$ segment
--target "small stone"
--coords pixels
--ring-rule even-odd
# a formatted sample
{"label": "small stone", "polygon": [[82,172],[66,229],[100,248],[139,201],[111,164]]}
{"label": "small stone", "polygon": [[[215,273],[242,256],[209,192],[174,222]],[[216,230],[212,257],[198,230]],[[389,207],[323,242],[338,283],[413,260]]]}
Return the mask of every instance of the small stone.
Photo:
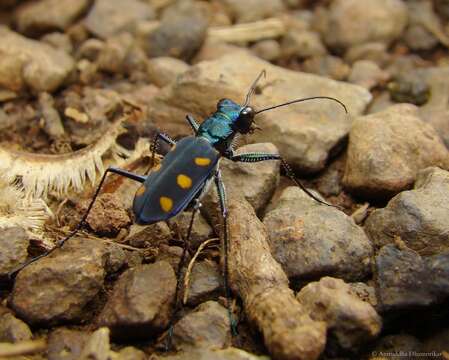
{"label": "small stone", "polygon": [[74,360],[79,359],[85,344],[89,340],[90,333],[88,332],[63,328],[58,328],[50,333],[48,340],[47,356],[49,360]]}
{"label": "small stone", "polygon": [[[172,267],[175,272],[178,270],[183,251],[183,248],[178,246],[169,246],[165,244],[161,244],[159,248],[159,252],[156,257],[156,261],[165,261],[169,263]],[[187,256],[187,261],[188,259],[188,253]]]}
{"label": "small stone", "polygon": [[0,248],[2,249],[0,253],[0,276],[5,276],[16,267],[25,262],[28,255],[28,248],[30,240],[25,230],[19,227],[0,228]]}
{"label": "small stone", "polygon": [[55,107],[54,98],[49,94],[43,91],[39,96],[39,104],[45,124],[44,128],[46,133],[53,138],[57,139],[62,137],[65,133],[63,125],[59,114]]}
{"label": "small stone", "polygon": [[18,273],[15,282],[10,303],[15,312],[28,323],[52,324],[67,321],[78,321],[89,314],[85,311],[86,305],[95,298],[103,287],[104,278],[106,274],[104,266],[107,260],[106,249],[103,244],[90,240],[85,240],[74,238],[65,243],[63,247],[37,262],[28,266]]}
{"label": "small stone", "polygon": [[222,285],[222,278],[219,266],[214,262],[206,260],[205,261],[197,262],[194,265],[190,275],[190,279],[187,303],[190,306],[195,306],[211,298],[219,292],[220,292]]}
{"label": "small stone", "polygon": [[318,203],[297,187],[288,187],[283,192],[272,210],[268,211],[264,218],[263,222],[267,229],[272,253],[275,258],[281,265],[289,278],[294,280],[305,279],[315,279],[324,275],[341,277],[349,281],[362,279],[370,273],[372,247],[362,228],[356,225],[352,219],[339,210]]}
{"label": "small stone", "polygon": [[2,40],[0,43],[0,52],[2,55],[0,62],[0,86],[13,91],[19,91],[23,90],[27,87],[36,92],[45,91],[51,92],[57,89],[68,76],[74,68],[75,64],[71,57],[63,51],[58,50],[47,44],[26,38],[4,27],[0,27],[0,36]]}
{"label": "small stone", "polygon": [[175,324],[173,332],[173,345],[179,350],[184,350],[193,349],[201,347],[205,348],[216,349],[224,348],[230,339],[230,327],[227,309],[215,301],[209,301],[200,305],[192,312],[188,314]]}
{"label": "small stone", "polygon": [[212,349],[205,347],[200,347],[202,348],[187,350],[189,351],[183,351],[176,354],[162,357],[156,359],[159,360],[193,360],[191,359],[200,360],[268,360],[266,356],[257,356],[240,349],[232,347],[229,347],[225,349]]}
{"label": "small stone", "polygon": [[423,351],[431,354],[431,356],[438,356],[431,353],[433,352],[445,354],[443,353],[449,354],[449,328],[445,327],[445,328],[437,330],[424,340]]}
{"label": "small stone", "polygon": [[405,54],[398,56],[392,57],[386,69],[392,76],[394,79],[398,76],[403,76],[411,73],[415,75],[423,70],[418,68],[429,66],[429,62],[428,62],[421,57],[415,54]]}
{"label": "small stone", "polygon": [[367,0],[363,1],[355,0],[336,0],[331,3],[327,15],[326,24],[322,32],[325,42],[333,48],[341,48],[346,49],[352,46],[370,42],[381,42],[389,44],[400,37],[407,23],[407,8],[402,0]]}
{"label": "small stone", "polygon": [[125,32],[114,36],[109,37],[104,45],[101,49],[98,54],[97,63],[99,69],[107,72],[114,73],[118,73],[123,72],[123,66],[127,56],[130,51],[134,41],[132,36],[129,33]]}
{"label": "small stone", "polygon": [[107,273],[111,274],[115,273],[122,268],[126,262],[127,257],[125,251],[117,244],[110,244],[105,248],[104,253],[106,257],[106,261],[104,265]]}
{"label": "small stone", "polygon": [[85,343],[80,355],[80,359],[89,359],[106,360],[110,358],[110,343],[109,334],[110,332],[108,328],[103,327],[94,331],[90,336]]}
{"label": "small stone", "polygon": [[[263,211],[271,198],[279,182],[280,176],[280,161],[276,160],[253,163],[239,163],[226,159],[222,159],[220,168],[222,173],[223,180],[226,185],[226,191],[232,193],[241,193],[259,214]],[[237,154],[251,152],[255,152],[275,154],[279,154],[278,148],[271,143],[258,143],[256,144],[251,144],[240,147],[235,153]]]}
{"label": "small stone", "polygon": [[18,31],[27,35],[35,35],[56,30],[65,30],[86,11],[90,3],[90,0],[38,0],[40,1],[29,2],[18,8],[15,13],[15,20],[17,25]]}
{"label": "small stone", "polygon": [[251,47],[251,51],[257,56],[264,60],[269,61],[274,61],[278,60],[281,56],[281,48],[279,42],[275,40],[269,39],[259,41]]}
{"label": "small stone", "polygon": [[348,78],[348,82],[362,86],[368,89],[371,89],[384,83],[389,79],[389,74],[381,69],[377,64],[371,61],[367,60],[362,60],[354,62],[351,72]]}
{"label": "small stone", "polygon": [[141,252],[135,251],[125,251],[126,259],[125,261],[128,268],[132,268],[142,264],[145,255]]}
{"label": "small stone", "polygon": [[79,60],[80,59],[84,58],[93,62],[97,60],[100,53],[103,49],[105,46],[105,42],[98,39],[92,38],[90,38],[83,42],[77,50],[76,56]]}
{"label": "small stone", "polygon": [[344,56],[344,60],[348,63],[352,64],[359,60],[369,60],[375,63],[381,67],[385,66],[389,61],[391,56],[387,51],[387,44],[380,42],[372,42],[370,43],[365,43],[358,45],[352,47],[347,50]]}
{"label": "small stone", "polygon": [[244,47],[226,43],[219,41],[213,39],[211,40],[206,37],[205,41],[195,56],[192,61],[193,64],[199,63],[203,61],[207,61],[216,60],[225,56],[229,56],[231,54],[238,54],[251,55],[250,51]]}
{"label": "small stone", "polygon": [[242,23],[255,21],[270,17],[282,12],[285,10],[282,0],[248,0],[244,1],[234,0],[224,0],[223,2],[228,11],[233,19],[235,19],[237,23]]}
{"label": "small stone", "polygon": [[423,255],[433,255],[449,250],[449,225],[447,221],[449,217],[449,172],[438,168],[428,168],[419,172],[413,190],[401,192],[392,199],[385,208],[375,210],[366,221],[365,230],[375,245],[379,248],[394,241],[395,237],[400,237],[407,246]]}
{"label": "small stone", "polygon": [[303,71],[314,74],[318,75],[336,80],[345,80],[349,75],[351,70],[349,66],[345,64],[343,60],[338,57],[330,55],[324,56],[319,56],[308,59],[303,63]]}
{"label": "small stone", "polygon": [[137,266],[124,272],[116,283],[109,299],[99,316],[98,323],[102,326],[106,326],[110,328],[113,337],[119,339],[148,339],[149,336],[157,334],[164,330],[169,323],[176,285],[176,276],[171,266],[166,261],[160,261],[153,264]]}
{"label": "small stone", "polygon": [[430,50],[438,45],[439,41],[435,36],[424,27],[419,25],[413,25],[408,27],[403,37],[406,44],[410,49],[417,51]]}
{"label": "small stone", "polygon": [[48,34],[47,34],[42,37],[41,40],[42,41],[52,46],[56,49],[62,50],[66,52],[67,54],[71,54],[73,50],[73,46],[72,42],[70,38],[67,34],[58,32],[53,32]]}
{"label": "small stone", "polygon": [[[422,352],[422,345],[420,341],[412,335],[404,334],[398,334],[396,335],[388,335],[381,338],[371,352],[371,354],[390,354],[393,356],[388,356],[387,360],[404,360],[405,355],[408,359],[406,360],[419,360],[420,357],[411,357],[407,355],[416,352]],[[368,360],[377,360],[380,358],[377,356],[372,356]],[[385,358],[384,356],[382,360]]]}
{"label": "small stone", "polygon": [[342,192],[343,188],[341,183],[342,175],[342,167],[344,164],[343,159],[338,159],[332,163],[322,172],[317,180],[316,185],[317,190],[324,196],[338,196]]}
{"label": "small stone", "polygon": [[433,2],[436,12],[446,20],[449,19],[449,2],[446,0],[434,0],[434,2]]}
{"label": "small stone", "polygon": [[192,59],[202,45],[205,39],[208,25],[207,20],[201,15],[201,11],[189,11],[185,12],[174,12],[169,16],[164,17],[161,22],[160,26],[150,33],[145,43],[146,54],[150,57],[155,57],[168,56],[188,61]]}
{"label": "small stone", "polygon": [[136,348],[131,346],[127,346],[119,351],[114,358],[114,360],[145,360],[147,359],[147,355],[142,351]]}
{"label": "small stone", "polygon": [[161,244],[168,244],[169,240],[171,240],[172,236],[170,229],[165,222],[157,222],[157,223],[149,225],[144,226],[136,224],[131,225],[128,237],[127,236],[126,240],[131,246],[141,248],[146,248],[150,246],[158,246]]}
{"label": "small stone", "polygon": [[425,107],[427,106],[420,108],[420,115],[425,122],[431,125],[436,131],[446,146],[449,151],[449,109],[443,108],[437,106],[433,106]]}
{"label": "small stone", "polygon": [[358,283],[350,283],[349,285],[353,294],[357,296],[363,301],[369,303],[372,307],[376,309],[377,305],[377,298],[376,296],[374,287],[371,286],[361,282],[356,282]]}
{"label": "small stone", "polygon": [[167,85],[176,80],[178,76],[189,69],[189,65],[183,61],[172,57],[158,57],[149,60],[147,64],[147,72],[150,82],[154,84],[159,87],[163,87]]}
{"label": "small stone", "polygon": [[303,59],[315,56],[321,56],[326,54],[326,49],[318,33],[310,31],[289,31],[283,38],[281,44],[281,50],[283,58],[290,58],[294,57]]}
{"label": "small stone", "polygon": [[419,170],[431,166],[439,166],[443,168],[449,168],[449,159],[448,152],[438,135],[430,125],[426,124],[419,118],[417,108],[407,103],[390,107],[383,111],[354,119],[350,133],[347,160],[343,182],[346,188],[353,193],[367,198],[392,196],[410,187],[413,183]]}
{"label": "small stone", "polygon": [[128,0],[125,2],[121,0],[96,0],[88,15],[85,20],[86,28],[95,35],[103,39],[107,38],[122,31],[132,30],[135,25],[138,21],[154,19],[155,15],[151,6],[144,2],[137,0]]}
{"label": "small stone", "polygon": [[376,264],[375,277],[376,291],[381,309],[384,311],[392,310],[409,309],[419,306],[427,306],[445,301],[449,295],[449,252],[424,258],[414,251],[410,249],[406,248],[400,250],[393,243],[385,246],[381,249],[376,257]]}
{"label": "small stone", "polygon": [[433,67],[425,69],[420,69],[419,74],[423,79],[421,83],[424,83],[427,87],[429,94],[433,94],[433,96],[429,96],[427,101],[424,106],[420,107],[420,115],[425,122],[431,124],[437,132],[449,150],[449,110],[445,100],[449,92],[445,79],[449,74],[449,66],[442,66],[440,67]]}
{"label": "small stone", "polygon": [[376,312],[371,305],[361,300],[352,293],[350,286],[341,280],[329,277],[324,277],[318,282],[310,283],[301,289],[297,296],[298,300],[314,320],[322,321],[326,322],[330,336],[329,342],[334,340],[344,349],[352,350],[358,347],[362,344],[374,340],[380,332],[382,324],[381,318]]}
{"label": "small stone", "polygon": [[[103,235],[116,235],[120,230],[122,228],[130,224],[131,220],[127,212],[123,207],[119,200],[120,200],[117,195],[110,193],[99,194],[86,221],[90,227],[95,233]],[[79,205],[81,213],[84,213],[87,209],[88,204],[91,200],[89,200]]]}
{"label": "small stone", "polygon": [[388,85],[388,89],[392,100],[399,103],[410,103],[419,106],[427,103],[430,97],[431,93],[429,85],[427,82],[423,73],[416,71],[405,71],[396,75],[393,80]]}
{"label": "small stone", "polygon": [[[205,219],[201,213],[197,213],[195,216],[190,238],[189,243],[190,249],[195,249],[199,247],[203,242],[213,237],[214,233],[213,229]],[[174,229],[175,233],[179,233],[183,236],[186,236],[190,222],[191,216],[191,211],[184,211],[175,218],[170,220],[170,227]]]}
{"label": "small stone", "polygon": [[32,333],[28,325],[8,312],[4,312],[0,317],[0,342],[4,342],[13,343],[30,340],[32,339]]}
{"label": "small stone", "polygon": [[[440,43],[446,46],[449,46],[449,38],[441,21],[440,15],[434,11],[435,8],[433,2],[429,1],[411,0],[407,2],[409,18],[409,26],[405,34],[404,39],[409,46],[415,50],[428,50]],[[414,36],[417,38],[412,38]]]}

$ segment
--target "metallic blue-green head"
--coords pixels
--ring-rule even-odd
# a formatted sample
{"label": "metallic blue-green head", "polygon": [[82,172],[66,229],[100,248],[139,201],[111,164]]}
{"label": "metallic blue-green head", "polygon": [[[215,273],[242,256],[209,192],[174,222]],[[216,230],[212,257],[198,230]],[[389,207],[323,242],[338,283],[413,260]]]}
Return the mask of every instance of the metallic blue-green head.
{"label": "metallic blue-green head", "polygon": [[217,104],[217,112],[223,114],[231,120],[231,125],[233,130],[243,134],[250,133],[253,129],[252,125],[254,120],[255,112],[253,108],[249,106],[241,105],[229,99],[221,99]]}

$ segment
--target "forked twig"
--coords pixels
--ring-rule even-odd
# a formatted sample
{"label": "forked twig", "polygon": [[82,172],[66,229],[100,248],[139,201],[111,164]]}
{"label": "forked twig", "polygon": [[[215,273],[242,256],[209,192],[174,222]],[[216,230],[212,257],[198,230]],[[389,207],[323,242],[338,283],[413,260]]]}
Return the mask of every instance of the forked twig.
{"label": "forked twig", "polygon": [[190,277],[193,266],[197,258],[203,249],[209,244],[214,241],[216,241],[220,239],[218,238],[213,238],[203,242],[198,248],[188,265],[184,279],[184,290],[183,303],[184,305],[187,301],[188,295],[189,293]]}

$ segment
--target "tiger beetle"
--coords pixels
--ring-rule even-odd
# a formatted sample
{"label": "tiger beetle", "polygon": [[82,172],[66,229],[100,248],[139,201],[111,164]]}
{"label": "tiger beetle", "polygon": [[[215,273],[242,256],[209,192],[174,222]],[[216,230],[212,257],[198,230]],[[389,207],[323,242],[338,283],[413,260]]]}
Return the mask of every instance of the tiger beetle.
{"label": "tiger beetle", "polygon": [[[83,227],[108,173],[114,173],[141,183],[135,195],[132,208],[136,224],[147,225],[167,220],[187,209],[192,209],[191,216],[177,273],[177,286],[175,294],[175,312],[178,307],[178,290],[180,286],[180,278],[186,257],[195,216],[201,205],[200,200],[207,190],[210,183],[214,182],[217,190],[223,223],[223,270],[224,285],[232,333],[236,335],[236,327],[230,309],[230,300],[231,296],[228,284],[228,236],[226,194],[219,167],[219,160],[223,157],[235,162],[252,163],[273,160],[279,160],[287,176],[309,196],[321,204],[333,206],[321,200],[303,186],[296,178],[291,168],[279,154],[255,152],[235,154],[232,143],[236,135],[252,133],[256,128],[254,121],[256,115],[276,108],[314,99],[326,99],[334,101],[341,105],[347,114],[346,106],[337,99],[325,96],[318,96],[298,99],[258,110],[250,106],[249,102],[258,82],[265,73],[264,69],[250,87],[243,106],[229,99],[221,99],[217,104],[217,110],[199,125],[192,116],[187,115],[186,119],[195,135],[185,137],[176,142],[164,133],[157,133],[152,144],[152,156],[153,162],[159,139],[172,146],[159,165],[153,167],[148,175],[138,175],[119,168],[109,167],[105,172],[85,213],[75,229],[66,237],[59,241],[55,247],[21,265],[10,273],[10,278],[14,277],[21,269],[59,248]],[[173,317],[169,328],[172,332]]]}

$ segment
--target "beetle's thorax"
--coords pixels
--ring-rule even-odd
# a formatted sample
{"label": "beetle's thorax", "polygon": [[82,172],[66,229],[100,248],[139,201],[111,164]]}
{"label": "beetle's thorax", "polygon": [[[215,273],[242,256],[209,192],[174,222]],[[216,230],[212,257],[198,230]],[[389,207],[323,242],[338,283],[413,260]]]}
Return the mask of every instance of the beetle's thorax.
{"label": "beetle's thorax", "polygon": [[205,138],[218,150],[222,153],[229,149],[233,139],[238,131],[235,127],[235,123],[242,109],[242,106],[228,99],[224,99],[219,102],[217,107],[217,111],[212,114],[204,120],[204,121],[200,126],[197,135]]}

